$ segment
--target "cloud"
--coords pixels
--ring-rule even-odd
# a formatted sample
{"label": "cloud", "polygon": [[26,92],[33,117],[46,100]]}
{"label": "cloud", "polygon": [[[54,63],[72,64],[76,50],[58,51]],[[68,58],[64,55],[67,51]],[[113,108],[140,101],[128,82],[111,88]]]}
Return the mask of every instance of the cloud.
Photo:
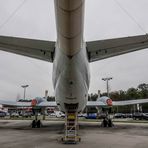
{"label": "cloud", "polygon": [[[85,21],[85,40],[95,40],[125,36],[130,36],[143,33],[138,24],[140,24],[147,33],[148,29],[148,22],[147,18],[148,10],[147,8],[148,4],[147,0],[138,1],[140,0],[123,0],[125,1],[118,0],[125,9],[136,19],[137,23],[135,23],[117,4],[114,0],[86,0]],[[43,96],[46,89],[48,89],[50,94],[54,95],[54,91],[52,85],[52,64],[38,60],[33,59],[8,53],[0,51],[0,98],[16,98],[18,93],[23,95],[23,91],[20,86],[23,84],[27,84],[31,85],[27,89],[27,96],[30,97]],[[91,79],[90,92],[95,92],[99,89],[105,92],[105,84],[100,78],[107,76],[111,76],[114,78],[110,83],[111,90],[126,89],[133,86],[136,87],[140,83],[148,83],[147,74],[148,76],[148,68],[147,70],[148,62],[148,49],[141,51],[99,61],[95,63],[90,64],[91,70]],[[56,40],[56,29],[54,13],[54,5],[53,0],[27,0],[24,4],[18,11],[0,30],[0,35],[7,35],[41,39],[50,40]],[[3,24],[7,19],[23,0],[13,0],[13,2],[10,0],[0,1],[0,24]]]}

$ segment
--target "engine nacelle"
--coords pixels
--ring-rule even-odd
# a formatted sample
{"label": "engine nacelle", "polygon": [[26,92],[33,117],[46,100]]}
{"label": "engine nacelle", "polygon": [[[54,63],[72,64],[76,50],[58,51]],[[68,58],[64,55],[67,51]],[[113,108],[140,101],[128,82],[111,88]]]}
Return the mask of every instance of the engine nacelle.
{"label": "engine nacelle", "polygon": [[34,107],[38,104],[44,101],[43,98],[37,97],[34,99],[32,99],[31,104],[32,107]]}
{"label": "engine nacelle", "polygon": [[102,102],[108,106],[112,106],[112,99],[108,98],[110,97],[104,96],[102,98],[101,96],[98,100],[97,98],[97,101],[101,101]]}

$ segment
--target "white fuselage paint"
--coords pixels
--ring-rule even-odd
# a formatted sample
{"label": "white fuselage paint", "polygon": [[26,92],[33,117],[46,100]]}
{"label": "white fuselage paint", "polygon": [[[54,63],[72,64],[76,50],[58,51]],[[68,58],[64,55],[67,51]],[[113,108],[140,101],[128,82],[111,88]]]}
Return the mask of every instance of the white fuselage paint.
{"label": "white fuselage paint", "polygon": [[61,111],[65,112],[66,111],[64,103],[65,104],[78,104],[77,112],[78,110],[78,112],[82,111],[85,107],[88,99],[88,93],[90,77],[89,66],[86,48],[86,46],[83,40],[84,8],[84,0],[55,0],[55,12],[56,16],[57,32],[57,40],[53,65],[53,83],[55,91],[55,95],[56,101]]}

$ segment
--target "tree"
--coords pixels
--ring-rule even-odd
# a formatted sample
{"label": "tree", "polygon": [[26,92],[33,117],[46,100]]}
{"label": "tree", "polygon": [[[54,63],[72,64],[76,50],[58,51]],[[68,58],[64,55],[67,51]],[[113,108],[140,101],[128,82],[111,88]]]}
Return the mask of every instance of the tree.
{"label": "tree", "polygon": [[95,93],[95,94],[90,93],[92,94],[88,95],[88,101],[96,101],[98,97],[98,94]]}
{"label": "tree", "polygon": [[127,99],[126,92],[127,91],[120,90],[119,92],[120,96],[120,100],[126,100]]}
{"label": "tree", "polygon": [[105,92],[103,93],[101,93],[100,96],[102,97],[103,96],[107,96],[107,93]]}
{"label": "tree", "polygon": [[47,96],[47,101],[52,102],[50,101],[55,101],[55,97],[53,96]]}
{"label": "tree", "polygon": [[138,85],[138,89],[143,90],[148,90],[148,84],[143,83]]}
{"label": "tree", "polygon": [[141,98],[147,98],[148,96],[148,84],[143,83],[143,84],[138,85],[138,87],[139,93]]}
{"label": "tree", "polygon": [[138,89],[133,88],[129,88],[126,93],[127,100],[128,99],[132,99],[130,100],[135,99],[141,98],[140,97],[140,96],[138,92]]}
{"label": "tree", "polygon": [[115,101],[121,100],[120,99],[120,95],[118,91],[115,91],[110,93],[110,98]]}

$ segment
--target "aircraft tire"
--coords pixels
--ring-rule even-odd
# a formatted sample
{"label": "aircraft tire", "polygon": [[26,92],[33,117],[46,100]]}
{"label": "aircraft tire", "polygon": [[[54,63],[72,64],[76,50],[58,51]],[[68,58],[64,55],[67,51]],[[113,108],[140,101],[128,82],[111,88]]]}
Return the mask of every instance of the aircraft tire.
{"label": "aircraft tire", "polygon": [[41,126],[41,121],[39,119],[36,123],[37,128],[40,128]]}
{"label": "aircraft tire", "polygon": [[103,122],[103,127],[107,127],[108,123],[107,119],[104,119]]}
{"label": "aircraft tire", "polygon": [[32,128],[35,128],[36,126],[36,121],[34,119],[32,122]]}

